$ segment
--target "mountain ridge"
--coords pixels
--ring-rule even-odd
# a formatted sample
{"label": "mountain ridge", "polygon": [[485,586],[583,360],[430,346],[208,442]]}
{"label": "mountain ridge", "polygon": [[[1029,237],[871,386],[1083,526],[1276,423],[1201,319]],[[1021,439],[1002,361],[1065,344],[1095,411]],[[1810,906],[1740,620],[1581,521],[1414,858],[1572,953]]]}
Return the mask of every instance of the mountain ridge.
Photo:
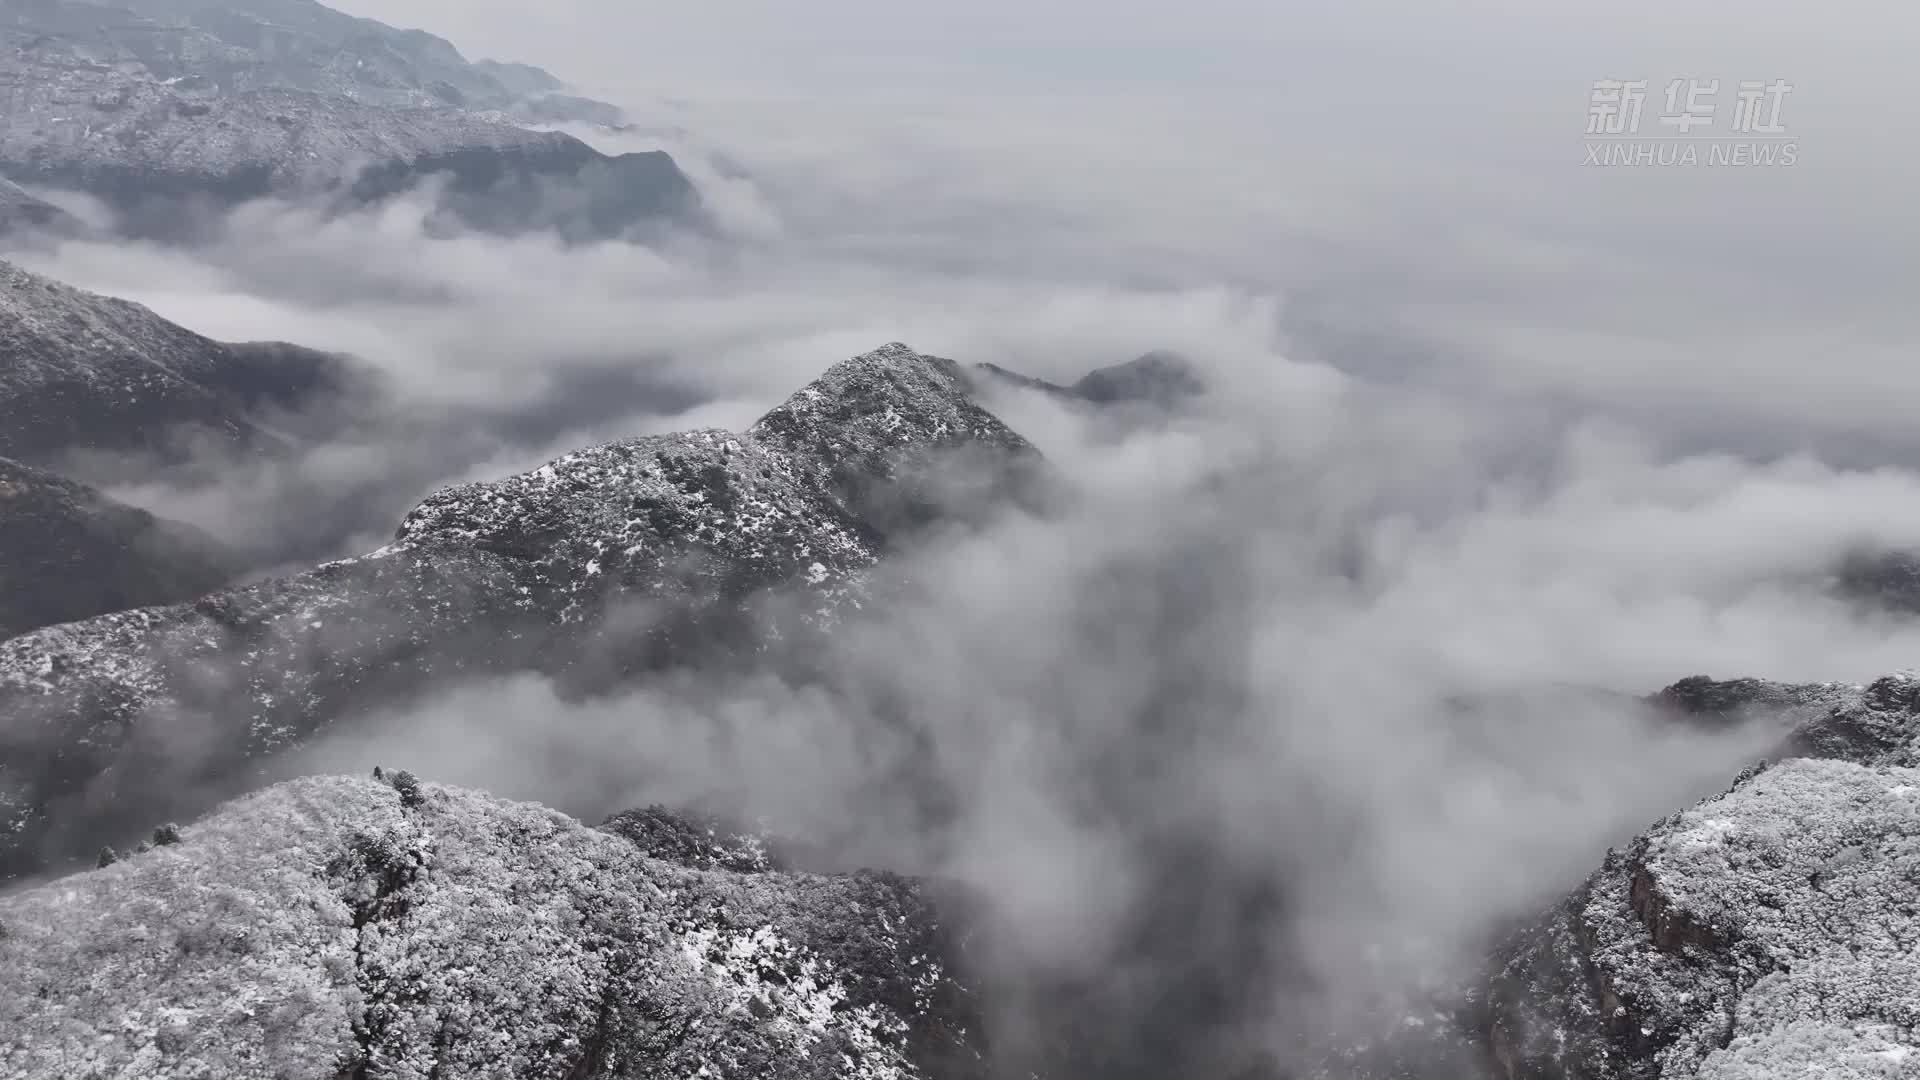
{"label": "mountain ridge", "polygon": [[[699,658],[750,657],[772,618],[789,641],[825,631],[864,598],[867,572],[905,524],[893,515],[896,492],[921,515],[930,508],[941,460],[961,453],[967,471],[987,470],[1015,483],[1039,462],[1031,445],[972,402],[958,366],[895,343],[836,365],[746,433],[702,431],[621,441],[579,451],[507,480],[449,488],[423,501],[382,550],[296,575],[210,595],[194,604],[113,614],[0,642],[0,874],[37,867],[46,842],[71,854],[92,842],[91,830],[124,828],[124,813],[298,744],[340,716],[443,682],[489,672],[539,670],[586,688]],[[167,733],[188,719],[227,732],[177,759]],[[856,445],[863,453],[829,461],[813,455]],[[770,591],[787,594],[776,612],[764,606]],[[607,618],[618,609],[646,613],[640,620]],[[56,803],[73,810],[71,837]]]}
{"label": "mountain ridge", "polygon": [[[555,229],[572,242],[616,238],[658,226],[698,224],[699,194],[664,151],[606,156],[570,135],[520,126],[571,119],[565,101],[582,100],[581,114],[605,119],[609,105],[550,94],[518,94],[441,39],[346,16],[305,0],[228,0],[223,4],[177,4],[167,0],[122,0],[119,7],[64,0],[12,4],[14,19],[0,24],[0,85],[8,88],[0,137],[0,172],[13,182],[80,189],[116,210],[122,231],[169,240],[194,240],[233,204],[274,195],[316,200],[348,210],[441,179],[440,213],[470,226],[503,232]],[[517,102],[531,110],[524,121],[512,115]],[[514,81],[526,85],[532,77],[514,67]],[[262,20],[255,9],[269,10],[283,21]]]}
{"label": "mountain ridge", "polygon": [[142,305],[73,288],[0,259],[0,455],[45,467],[74,452],[169,454],[189,432],[235,446],[269,448],[283,441],[267,420],[274,411],[301,411],[350,390],[365,375],[343,356],[281,343],[219,343],[168,321]]}
{"label": "mountain ridge", "polygon": [[189,600],[229,582],[237,573],[237,559],[209,535],[114,501],[91,488],[0,457],[0,640],[47,626],[80,620],[109,612]]}

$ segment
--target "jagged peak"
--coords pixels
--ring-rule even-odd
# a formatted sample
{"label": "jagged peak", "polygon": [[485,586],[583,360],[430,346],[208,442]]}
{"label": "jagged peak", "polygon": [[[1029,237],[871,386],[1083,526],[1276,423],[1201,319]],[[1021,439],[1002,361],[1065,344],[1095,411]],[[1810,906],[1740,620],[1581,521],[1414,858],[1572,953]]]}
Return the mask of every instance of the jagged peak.
{"label": "jagged peak", "polygon": [[954,446],[964,442],[984,442],[1011,448],[1030,449],[1028,442],[971,399],[971,383],[958,363],[952,360],[921,353],[904,343],[893,342],[836,364],[758,421],[747,432],[753,439],[817,459],[832,460],[910,448]]}
{"label": "jagged peak", "polygon": [[[743,433],[706,429],[621,440],[573,452],[511,477],[451,486],[428,497],[405,518],[395,540],[408,547],[445,541],[519,550],[546,547],[527,538],[533,533],[549,533],[564,519],[569,533],[600,536],[613,551],[631,548],[649,533],[648,547],[660,538],[630,506],[643,504],[684,524],[697,518],[731,537],[741,528],[732,515],[716,513],[743,499],[776,517],[802,512],[795,500],[825,497],[869,526],[885,526],[900,492],[882,489],[917,487],[919,471],[937,451],[979,448],[1001,457],[1027,458],[1035,453],[1027,441],[971,400],[969,379],[958,364],[895,342],[837,363]],[[828,568],[870,557],[853,534],[836,532]]]}

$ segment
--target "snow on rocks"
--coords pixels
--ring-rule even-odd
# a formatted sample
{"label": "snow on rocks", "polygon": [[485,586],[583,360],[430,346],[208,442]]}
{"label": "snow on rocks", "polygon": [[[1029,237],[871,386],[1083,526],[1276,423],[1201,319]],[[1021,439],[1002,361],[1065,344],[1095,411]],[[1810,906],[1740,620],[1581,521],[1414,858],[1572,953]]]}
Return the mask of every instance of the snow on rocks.
{"label": "snow on rocks", "polygon": [[785,453],[804,469],[811,487],[827,492],[847,513],[890,532],[910,529],[922,522],[954,513],[958,505],[978,497],[994,503],[1017,495],[1029,479],[1027,466],[1038,458],[1036,450],[973,400],[969,378],[955,361],[919,355],[907,345],[895,342],[840,364],[758,421],[748,432],[752,440]]}
{"label": "snow on rocks", "polygon": [[[897,529],[888,493],[898,477],[929,485],[948,453],[1023,470],[1038,457],[1023,439],[972,403],[953,363],[894,345],[837,365],[744,435],[709,430],[623,441],[570,454],[521,476],[440,491],[406,518],[392,544],[373,556],[333,563],[294,577],[216,593],[190,605],[115,614],[0,641],[0,875],[32,869],[49,852],[91,852],[119,813],[173,816],[201,809],[164,801],[238,773],[247,763],[298,744],[337,719],[452,681],[491,672],[542,671],[589,690],[663,667],[730,656],[748,660],[774,636],[793,643],[829,628],[866,595],[865,576]],[[934,509],[928,485],[910,493],[923,514]]]}
{"label": "snow on rocks", "polygon": [[208,1077],[376,1075],[396,1078],[673,1076],[906,1078],[978,1076],[977,1029],[938,954],[944,936],[918,885],[894,877],[688,867],[541,807],[423,784],[408,798],[381,781],[327,778],[289,782],[233,803],[183,831],[180,843],[0,898],[0,1076]]}
{"label": "snow on rocks", "polygon": [[1788,742],[1790,753],[1810,754],[1748,771],[1726,794],[1665,820],[1608,861],[1572,898],[1505,947],[1486,993],[1483,1035],[1493,1072],[1500,1077],[1690,1077],[1741,1080],[1796,1075],[1848,1078],[1920,1076],[1920,802],[1915,756],[1920,739],[1920,680],[1903,673],[1860,688],[1809,687],[1784,696],[1758,683],[1778,703],[1793,705],[1824,697],[1829,707],[1801,724]]}

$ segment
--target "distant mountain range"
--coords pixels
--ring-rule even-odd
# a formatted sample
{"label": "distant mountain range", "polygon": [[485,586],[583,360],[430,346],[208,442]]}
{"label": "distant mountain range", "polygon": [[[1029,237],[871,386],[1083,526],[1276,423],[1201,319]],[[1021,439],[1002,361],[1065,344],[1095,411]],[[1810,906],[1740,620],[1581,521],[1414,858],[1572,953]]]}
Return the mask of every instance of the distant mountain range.
{"label": "distant mountain range", "polygon": [[1057,398],[1095,405],[1139,404],[1167,408],[1204,393],[1207,386],[1191,362],[1175,353],[1155,350],[1129,362],[1099,369],[1088,374],[1069,387],[1010,371],[992,363],[981,363],[978,368],[999,382],[1041,392]]}
{"label": "distant mountain range", "polygon": [[502,232],[553,228],[573,240],[605,239],[668,222],[691,223],[698,215],[699,198],[671,158],[659,152],[605,156],[571,136],[522,125],[571,122],[615,127],[624,120],[616,107],[573,95],[555,76],[524,64],[470,63],[445,39],[345,15],[308,0],[124,0],[104,5],[75,0],[8,0],[0,5],[0,174],[15,183],[81,190],[119,211],[122,228],[137,234],[189,239],[220,209],[267,194],[316,199],[340,208],[364,205],[443,177],[443,212],[471,225]]}

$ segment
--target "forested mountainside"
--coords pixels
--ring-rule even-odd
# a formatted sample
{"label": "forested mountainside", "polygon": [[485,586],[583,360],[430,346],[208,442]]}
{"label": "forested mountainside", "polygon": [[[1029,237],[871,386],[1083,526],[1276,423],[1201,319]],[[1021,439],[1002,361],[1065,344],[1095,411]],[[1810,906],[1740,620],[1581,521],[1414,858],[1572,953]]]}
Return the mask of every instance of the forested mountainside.
{"label": "forested mountainside", "polygon": [[218,343],[174,324],[141,305],[82,291],[0,261],[0,455],[38,466],[53,466],[74,453],[182,455],[197,439],[268,452],[283,438],[271,428],[275,415],[311,409],[351,391],[360,375],[345,357],[280,343]]}
{"label": "forested mountainside", "polygon": [[118,503],[91,488],[0,457],[0,640],[42,627],[127,609],[188,601],[227,583],[237,573],[236,559],[213,538],[193,528],[162,520],[145,511]]}
{"label": "forested mountainside", "polygon": [[[939,505],[937,462],[960,455],[995,488],[1024,485],[1038,457],[1028,442],[974,403],[959,365],[893,344],[837,365],[743,433],[706,430],[623,441],[569,454],[525,475],[438,492],[405,519],[391,545],[362,557],[212,595],[190,604],[117,613],[0,642],[0,869],[16,874],[96,846],[96,839],[164,806],[168,792],[187,792],[303,742],[343,715],[482,672],[540,671],[589,687],[694,659],[750,653],[768,633],[793,638],[823,631],[862,596],[865,573],[889,546]],[[608,613],[643,602],[656,613],[633,629]],[[169,726],[216,726],[182,746]],[[770,589],[788,593],[774,613],[765,609]]]}
{"label": "forested mountainside", "polygon": [[645,1075],[959,1080],[985,1075],[985,1043],[968,989],[955,978],[961,952],[918,883],[885,874],[818,875],[781,870],[754,841],[656,811],[620,815],[596,830],[538,806],[511,803],[394,774],[386,780],[307,779],[247,797],[91,872],[0,897],[0,1071],[10,1076],[74,1076],[607,1078]]}
{"label": "forested mountainside", "polygon": [[[12,0],[0,10],[0,175],[11,182],[79,190],[116,209],[125,232],[190,240],[210,226],[208,214],[250,199],[274,194],[347,208],[381,200],[439,178],[441,210],[466,224],[505,233],[550,228],[574,240],[615,239],[640,228],[697,219],[699,198],[670,156],[657,151],[606,156],[568,134],[522,126],[554,122],[619,123],[617,108],[565,93],[564,85],[538,68],[470,63],[444,39],[347,16],[306,0],[236,0],[220,4],[135,0],[115,5],[73,0]],[[44,212],[15,198],[13,217]]]}

